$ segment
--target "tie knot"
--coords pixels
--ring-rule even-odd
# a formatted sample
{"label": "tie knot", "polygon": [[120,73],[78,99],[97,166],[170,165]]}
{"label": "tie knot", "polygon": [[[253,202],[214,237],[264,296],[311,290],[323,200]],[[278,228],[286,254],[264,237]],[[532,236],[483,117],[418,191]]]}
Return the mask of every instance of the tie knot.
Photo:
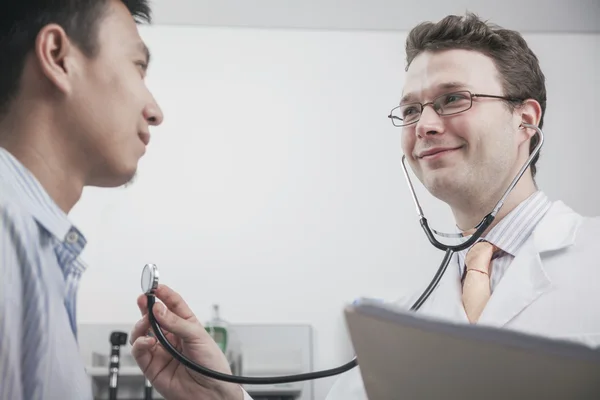
{"label": "tie knot", "polygon": [[484,271],[489,273],[489,267],[494,253],[499,249],[491,243],[483,241],[480,241],[471,247],[467,253],[465,259],[465,263],[467,270],[474,269]]}

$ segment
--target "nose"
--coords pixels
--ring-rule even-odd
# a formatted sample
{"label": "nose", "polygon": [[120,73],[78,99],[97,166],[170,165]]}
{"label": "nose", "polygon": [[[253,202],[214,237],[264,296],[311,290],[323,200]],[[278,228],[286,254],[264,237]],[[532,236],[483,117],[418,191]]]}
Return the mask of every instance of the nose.
{"label": "nose", "polygon": [[152,101],[148,103],[144,109],[143,115],[145,120],[147,121],[149,125],[156,126],[160,125],[163,121],[163,114],[161,109],[157,102],[153,98]]}
{"label": "nose", "polygon": [[442,133],[443,129],[443,123],[442,119],[438,113],[433,109],[433,106],[426,106],[423,110],[418,122],[416,124],[416,135],[422,138],[431,135]]}

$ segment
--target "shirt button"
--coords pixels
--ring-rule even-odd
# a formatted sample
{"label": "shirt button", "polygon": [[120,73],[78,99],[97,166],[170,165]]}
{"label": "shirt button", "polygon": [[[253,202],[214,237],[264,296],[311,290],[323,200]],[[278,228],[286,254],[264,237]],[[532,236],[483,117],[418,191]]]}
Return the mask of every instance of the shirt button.
{"label": "shirt button", "polygon": [[76,232],[69,232],[66,239],[68,243],[73,244],[77,243],[79,236]]}

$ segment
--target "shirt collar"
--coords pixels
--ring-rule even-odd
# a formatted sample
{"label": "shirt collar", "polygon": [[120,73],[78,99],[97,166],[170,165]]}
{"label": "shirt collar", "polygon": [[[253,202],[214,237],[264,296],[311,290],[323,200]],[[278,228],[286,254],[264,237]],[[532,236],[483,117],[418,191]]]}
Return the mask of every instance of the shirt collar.
{"label": "shirt collar", "polygon": [[5,149],[0,147],[0,191],[4,196],[8,194],[42,226],[46,230],[57,239],[61,242],[72,242],[73,233],[76,233],[81,239],[83,237],[76,227],[75,228],[66,215],[51,198],[34,175],[10,153]]}
{"label": "shirt collar", "polygon": [[[521,246],[533,231],[538,223],[551,206],[551,202],[544,192],[538,190],[517,206],[500,221],[485,235],[479,240],[484,240],[493,244],[501,250],[500,254],[510,254],[512,257],[516,255]],[[469,248],[458,252],[459,261],[461,266]]]}

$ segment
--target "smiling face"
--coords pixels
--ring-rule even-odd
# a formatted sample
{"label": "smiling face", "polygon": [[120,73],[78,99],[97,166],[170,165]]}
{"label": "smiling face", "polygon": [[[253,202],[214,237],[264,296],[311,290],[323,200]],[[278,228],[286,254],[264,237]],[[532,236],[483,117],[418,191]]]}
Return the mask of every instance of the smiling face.
{"label": "smiling face", "polygon": [[135,174],[138,162],[145,152],[145,148],[149,140],[149,126],[161,124],[162,113],[144,81],[149,54],[138,32],[136,23],[122,1],[109,1],[107,13],[100,22],[98,32],[98,54],[91,58],[81,55],[77,57],[77,72],[72,83],[72,90],[66,107],[69,111],[73,130],[70,134],[71,138],[79,144],[80,150],[84,153],[89,172],[87,184],[95,186],[119,186],[128,182]]}
{"label": "smiling face", "polygon": [[[471,108],[466,111],[452,115],[439,116],[431,105],[426,106],[418,122],[402,128],[402,148],[409,164],[417,177],[434,196],[451,205],[455,203],[469,203],[476,198],[486,199],[505,189],[518,167],[519,146],[529,137],[525,134],[519,134],[521,120],[517,112],[512,113],[501,99],[474,97]],[[407,72],[401,105],[412,102],[426,103],[439,99],[437,104],[449,108],[466,101],[462,95],[439,98],[446,94],[464,90],[477,94],[504,96],[496,66],[490,58],[478,52],[465,50],[447,50],[438,52],[423,52],[413,60]]]}

